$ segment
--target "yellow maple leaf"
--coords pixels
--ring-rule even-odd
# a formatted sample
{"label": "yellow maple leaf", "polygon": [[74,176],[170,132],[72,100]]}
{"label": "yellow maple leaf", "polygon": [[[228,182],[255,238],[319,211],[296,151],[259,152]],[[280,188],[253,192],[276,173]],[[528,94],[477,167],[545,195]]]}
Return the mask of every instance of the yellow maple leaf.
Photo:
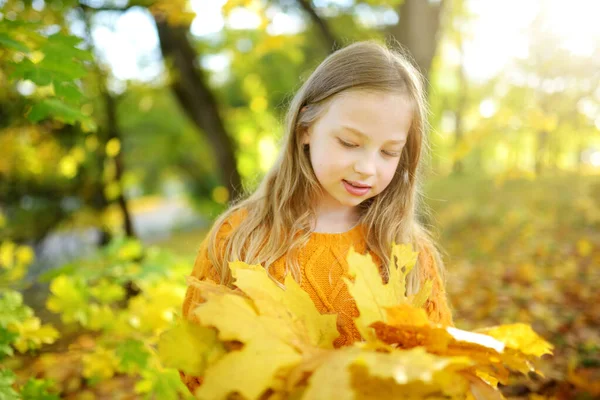
{"label": "yellow maple leaf", "polygon": [[[359,317],[355,319],[355,325],[365,340],[375,340],[375,334],[370,325],[378,321],[388,322],[386,309],[407,302],[406,291],[406,277],[415,265],[418,253],[413,252],[410,245],[399,245],[393,244],[392,249],[388,284],[384,284],[379,271],[369,254],[361,255],[351,248],[347,256],[350,276],[354,279],[343,278],[348,287],[350,293],[356,302],[357,307],[360,313]],[[417,300],[424,303],[423,298],[426,288],[422,288]]]}
{"label": "yellow maple leaf", "polygon": [[[296,348],[298,344],[294,330],[287,319],[275,316],[258,314],[251,300],[233,293],[217,290],[203,290],[203,296],[206,301],[197,306],[193,312],[203,325],[215,327],[218,332],[218,338],[222,341],[238,341],[244,344],[243,348],[229,353],[218,360],[212,367],[207,369],[202,384],[195,394],[201,398],[226,399],[230,393],[237,392],[249,399],[256,399],[269,388],[282,386],[277,373],[300,362],[302,355]],[[196,285],[201,288],[205,288],[216,285],[210,282],[197,281]],[[231,379],[230,372],[234,369],[247,371]]]}
{"label": "yellow maple leaf", "polygon": [[[161,360],[164,366],[179,369],[188,374],[195,376],[201,376],[209,365],[213,363],[226,353],[225,346],[217,339],[217,335],[215,330],[183,320],[173,329],[165,332],[160,337],[158,345],[158,352]],[[187,344],[182,347],[182,343]]]}
{"label": "yellow maple leaf", "polygon": [[[372,325],[378,339],[385,343],[404,349],[422,346],[432,353],[440,355],[464,355],[478,362],[478,368],[483,368],[490,371],[497,371],[496,378],[505,383],[504,377],[507,376],[504,366],[516,371],[526,374],[530,371],[540,372],[535,369],[531,363],[533,354],[527,354],[517,349],[511,348],[501,340],[500,335],[496,338],[483,333],[466,331],[452,327],[446,327],[431,323],[420,325],[409,324],[392,326],[379,321]],[[519,334],[519,330],[511,330],[508,325],[504,332],[506,337]],[[530,342],[541,339],[534,332],[530,338]]]}
{"label": "yellow maple leaf", "polygon": [[308,334],[312,345],[327,348],[333,348],[333,342],[339,335],[336,325],[337,316],[333,314],[320,314],[307,292],[303,290],[297,282],[289,274],[285,280],[285,290],[281,290],[268,276],[263,266],[252,266],[239,262],[231,262],[230,266],[233,277],[237,280],[233,283],[253,300],[255,305],[259,308],[259,312],[263,315],[273,312],[282,317],[288,319],[290,323],[301,323]]}
{"label": "yellow maple leaf", "polygon": [[367,398],[371,399],[422,398],[429,395],[463,396],[468,388],[468,381],[462,377],[462,371],[474,364],[466,357],[441,357],[428,353],[422,348],[387,353],[364,350],[358,347],[345,347],[328,353],[329,357],[321,357],[322,361],[308,380],[307,388],[303,395],[302,399],[312,400],[330,398],[341,399]]}
{"label": "yellow maple leaf", "polygon": [[509,348],[520,351],[524,354],[539,357],[545,354],[552,354],[553,345],[539,337],[528,324],[516,323],[514,324],[509,324],[493,327],[484,328],[475,330],[475,332],[482,333],[502,341]]}
{"label": "yellow maple leaf", "polygon": [[[406,277],[416,263],[417,255],[408,245],[393,245],[389,282],[385,285],[370,256],[362,256],[351,250],[348,255],[350,279],[345,280],[361,314],[355,321],[365,340],[340,349],[332,349],[332,341],[337,335],[335,315],[320,315],[308,294],[288,275],[284,290],[269,277],[262,266],[235,262],[230,263],[235,289],[190,277],[187,282],[201,293],[201,303],[194,307],[189,316],[191,321],[164,335],[159,343],[159,353],[164,363],[202,377],[202,383],[196,391],[197,397],[216,399],[241,398],[298,399],[408,399],[439,398],[502,399],[497,383],[507,384],[509,369],[526,373],[533,369],[532,362],[537,357],[550,351],[551,346],[524,324],[505,325],[472,332],[432,323],[422,307],[431,292],[431,283],[425,284],[415,296],[406,296]],[[210,351],[219,356],[206,358]]]}
{"label": "yellow maple leaf", "polygon": [[423,307],[431,294],[433,286],[433,281],[427,280],[421,287],[418,293],[413,296],[409,296],[409,300],[411,304],[415,307],[419,307],[419,308]]}
{"label": "yellow maple leaf", "polygon": [[[212,367],[207,369],[202,384],[195,393],[198,398],[205,399],[227,399],[230,394],[234,392],[240,393],[246,399],[254,400],[259,398],[268,388],[279,388],[283,386],[283,380],[278,376],[280,372],[301,362],[302,356],[291,347],[282,342],[274,341],[265,338],[251,341],[245,345],[243,349],[231,352],[217,361]],[[232,380],[232,371],[239,371],[235,375]]]}
{"label": "yellow maple leaf", "polygon": [[384,311],[386,316],[387,324],[391,326],[413,325],[417,326],[430,325],[429,319],[425,310],[421,308],[417,308],[409,304],[400,304],[393,307],[384,307]]}

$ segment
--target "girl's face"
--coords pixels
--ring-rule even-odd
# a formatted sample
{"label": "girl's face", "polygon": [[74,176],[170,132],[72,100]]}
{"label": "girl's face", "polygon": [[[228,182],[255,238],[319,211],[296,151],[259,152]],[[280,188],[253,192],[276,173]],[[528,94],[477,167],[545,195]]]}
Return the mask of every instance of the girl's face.
{"label": "girl's face", "polygon": [[397,169],[412,121],[413,108],[410,102],[401,94],[353,91],[349,91],[341,94],[331,101],[324,113],[303,135],[303,144],[309,144],[311,163],[316,176],[324,191],[324,195],[319,206],[334,209],[352,208],[382,192],[390,183]]}

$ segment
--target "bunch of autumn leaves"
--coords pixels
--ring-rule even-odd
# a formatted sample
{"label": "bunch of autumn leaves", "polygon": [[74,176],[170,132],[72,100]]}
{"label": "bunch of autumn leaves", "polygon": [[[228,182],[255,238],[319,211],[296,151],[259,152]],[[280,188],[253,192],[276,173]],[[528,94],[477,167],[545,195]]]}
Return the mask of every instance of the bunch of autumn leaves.
{"label": "bunch of autumn leaves", "polygon": [[323,315],[318,312],[308,294],[288,275],[284,291],[268,277],[264,268],[239,262],[229,263],[237,290],[191,277],[189,283],[199,288],[205,301],[192,310],[200,324],[182,321],[173,329],[163,334],[159,343],[159,355],[165,366],[179,369],[190,375],[203,377],[202,384],[195,393],[198,398],[207,399],[398,399],[448,398],[502,399],[496,384],[508,382],[509,370],[525,373],[536,371],[535,361],[544,354],[551,353],[552,346],[537,335],[527,324],[504,325],[470,332],[431,323],[423,307],[431,291],[430,281],[414,296],[405,296],[406,276],[415,265],[418,254],[407,245],[393,245],[389,284],[384,284],[370,256],[350,251],[347,257],[351,279],[344,279],[360,313],[355,323],[364,340],[335,350],[331,344],[338,335],[335,315]]}

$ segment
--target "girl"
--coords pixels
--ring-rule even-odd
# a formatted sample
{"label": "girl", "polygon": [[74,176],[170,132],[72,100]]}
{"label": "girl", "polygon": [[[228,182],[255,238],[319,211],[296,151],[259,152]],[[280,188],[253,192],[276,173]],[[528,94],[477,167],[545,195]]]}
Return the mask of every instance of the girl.
{"label": "girl", "polygon": [[[321,313],[337,313],[339,336],[334,343],[337,348],[362,339],[352,321],[359,313],[342,279],[347,270],[346,255],[351,246],[360,254],[368,252],[379,267],[383,280],[387,282],[389,257],[392,242],[409,243],[420,253],[417,264],[408,276],[407,294],[415,294],[424,280],[433,280],[433,291],[425,307],[431,321],[453,325],[442,278],[443,268],[440,256],[430,236],[418,220],[420,161],[426,148],[426,108],[421,75],[403,55],[373,42],[358,42],[333,53],[322,62],[300,89],[292,101],[286,119],[287,128],[281,154],[256,191],[246,199],[239,202],[218,218],[200,248],[192,274],[197,279],[208,279],[228,285],[232,283],[227,261],[239,260],[264,266],[271,278],[281,285],[288,273],[307,291]],[[200,292],[189,286],[183,306],[183,316],[192,321],[195,317],[189,312],[202,300]],[[200,383],[199,378],[182,374],[183,381],[193,391]]]}

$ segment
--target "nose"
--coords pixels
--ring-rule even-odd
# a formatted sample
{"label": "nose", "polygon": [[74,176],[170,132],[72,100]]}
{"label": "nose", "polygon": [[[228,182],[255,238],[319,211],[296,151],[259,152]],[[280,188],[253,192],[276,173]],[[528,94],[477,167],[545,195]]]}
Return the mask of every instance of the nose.
{"label": "nose", "polygon": [[363,154],[355,161],[354,166],[354,170],[355,172],[364,176],[368,176],[375,175],[376,171],[376,167],[375,158],[372,154]]}

